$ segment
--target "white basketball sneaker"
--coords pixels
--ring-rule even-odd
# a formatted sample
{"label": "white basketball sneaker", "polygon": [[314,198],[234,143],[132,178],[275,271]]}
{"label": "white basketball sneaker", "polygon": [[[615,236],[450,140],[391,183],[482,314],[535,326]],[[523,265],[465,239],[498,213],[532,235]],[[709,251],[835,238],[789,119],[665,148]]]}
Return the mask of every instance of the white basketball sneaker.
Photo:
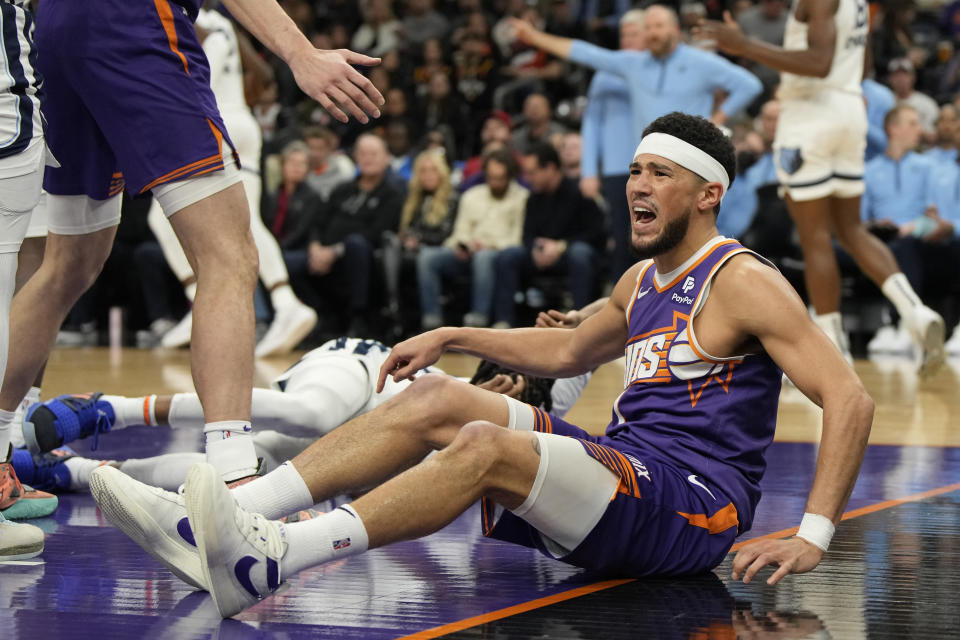
{"label": "white basketball sneaker", "polygon": [[262,515],[249,513],[238,506],[214,466],[205,463],[192,466],[184,485],[184,494],[189,520],[196,537],[205,582],[222,618],[230,617],[257,603],[261,599],[277,591],[281,584],[280,561],[287,549],[285,529],[283,523],[268,520]]}
{"label": "white basketball sneaker", "polygon": [[192,326],[192,309],[171,329],[164,334],[160,341],[161,346],[165,348],[178,348],[183,347],[189,344],[191,340]]}
{"label": "white basketball sneaker", "polygon": [[953,356],[960,356],[960,323],[954,329],[951,337],[945,344],[945,348],[948,355]]}
{"label": "white basketball sneaker", "polygon": [[933,310],[923,305],[914,308],[910,318],[904,318],[903,323],[915,342],[921,349],[920,375],[928,375],[937,370],[945,362],[945,324],[943,318]]}
{"label": "white basketball sneaker", "polygon": [[178,494],[144,484],[109,466],[102,466],[93,471],[90,477],[90,489],[105,518],[120,529],[149,554],[163,564],[179,578],[197,589],[206,590],[199,555],[189,523],[182,497]]}
{"label": "white basketball sneaker", "polygon": [[40,528],[30,524],[13,522],[5,519],[0,512],[0,561],[29,559],[38,555],[44,550],[44,533]]}
{"label": "white basketball sneaker", "polygon": [[255,357],[264,357],[289,353],[307,336],[317,323],[318,319],[317,313],[312,308],[298,301],[294,303],[277,309],[274,319],[266,333],[256,346]]}

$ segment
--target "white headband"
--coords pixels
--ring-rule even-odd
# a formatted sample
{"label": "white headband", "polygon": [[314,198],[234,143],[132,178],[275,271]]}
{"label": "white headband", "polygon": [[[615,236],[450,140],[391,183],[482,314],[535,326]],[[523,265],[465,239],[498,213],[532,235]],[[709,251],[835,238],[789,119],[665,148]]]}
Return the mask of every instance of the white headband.
{"label": "white headband", "polygon": [[634,157],[643,154],[651,154],[665,158],[689,170],[709,182],[717,182],[721,184],[723,189],[721,199],[727,192],[730,182],[727,172],[717,160],[702,150],[674,136],[663,133],[650,133],[642,139],[635,152]]}

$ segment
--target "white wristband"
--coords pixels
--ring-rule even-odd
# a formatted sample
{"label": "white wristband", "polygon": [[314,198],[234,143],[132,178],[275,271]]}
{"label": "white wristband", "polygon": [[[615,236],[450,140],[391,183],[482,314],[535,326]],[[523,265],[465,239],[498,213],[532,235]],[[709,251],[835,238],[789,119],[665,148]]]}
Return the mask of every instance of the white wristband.
{"label": "white wristband", "polygon": [[835,531],[835,527],[832,521],[824,516],[817,514],[806,512],[803,516],[799,529],[796,536],[802,538],[826,552]]}

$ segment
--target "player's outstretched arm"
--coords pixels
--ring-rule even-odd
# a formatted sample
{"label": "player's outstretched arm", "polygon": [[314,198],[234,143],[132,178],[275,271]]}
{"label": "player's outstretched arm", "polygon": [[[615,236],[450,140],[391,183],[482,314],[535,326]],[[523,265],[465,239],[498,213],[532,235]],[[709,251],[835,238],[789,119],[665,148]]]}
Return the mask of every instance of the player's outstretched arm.
{"label": "player's outstretched arm", "polygon": [[378,392],[382,389],[387,377],[391,376],[397,381],[412,378],[420,370],[435,363],[444,351],[458,351],[496,362],[505,367],[523,373],[543,377],[561,378],[574,376],[591,371],[601,364],[622,355],[627,336],[625,308],[634,292],[639,265],[626,272],[616,286],[612,295],[602,308],[574,329],[550,328],[529,328],[501,330],[445,327],[424,333],[395,345],[381,368],[378,383]]}
{"label": "player's outstretched arm", "polygon": [[368,114],[379,118],[379,108],[384,102],[383,97],[370,81],[350,65],[378,65],[380,60],[344,49],[334,50],[316,50],[277,3],[258,0],[223,0],[232,15],[255,37],[289,65],[300,88],[317,101],[334,117],[345,122],[349,119],[347,112],[363,124],[369,121]]}
{"label": "player's outstretched arm", "polygon": [[829,74],[833,58],[836,33],[834,18],[837,7],[837,0],[800,0],[807,18],[808,32],[808,48],[804,50],[788,50],[746,36],[729,12],[725,12],[723,21],[702,20],[693,30],[693,34],[697,39],[714,40],[720,50],[731,55],[751,59],[780,71],[806,76],[825,77]]}
{"label": "player's outstretched arm", "polygon": [[804,520],[796,537],[784,540],[765,540],[743,546],[734,560],[732,577],[749,582],[758,571],[769,564],[779,566],[766,582],[774,584],[787,574],[810,571],[819,563],[840,520],[858,475],[873,420],[874,404],[856,374],[829,340],[814,324],[798,295],[779,273],[749,256],[739,256],[717,274],[714,291],[708,301],[722,304],[722,315],[731,318],[737,335],[754,336],[800,390],[823,409],[822,432],[814,482],[806,504]]}

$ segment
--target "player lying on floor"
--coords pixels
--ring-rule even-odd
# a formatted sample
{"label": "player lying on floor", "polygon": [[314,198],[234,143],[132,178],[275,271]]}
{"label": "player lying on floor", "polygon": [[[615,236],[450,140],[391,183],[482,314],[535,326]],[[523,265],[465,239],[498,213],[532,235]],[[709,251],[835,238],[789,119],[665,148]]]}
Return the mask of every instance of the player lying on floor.
{"label": "player lying on floor", "polygon": [[[204,412],[195,393],[138,397],[95,395],[66,395],[35,405],[28,410],[23,432],[29,449],[14,450],[13,463],[18,476],[25,482],[45,491],[86,490],[91,470],[108,463],[143,482],[173,491],[182,484],[189,467],[204,460],[203,453],[173,453],[140,459],[98,460],[77,456],[65,445],[78,439],[139,425],[202,429]],[[376,408],[405,389],[411,381],[389,382],[382,393],[375,393],[377,373],[391,350],[378,341],[344,337],[332,340],[306,354],[273,382],[270,389],[253,389],[252,414],[258,428],[253,440],[265,473],[300,453],[319,437],[355,417]],[[526,402],[564,416],[580,396],[591,374],[558,380],[520,375],[485,360],[480,364],[470,383]],[[429,368],[427,372],[443,373],[437,368]]]}

